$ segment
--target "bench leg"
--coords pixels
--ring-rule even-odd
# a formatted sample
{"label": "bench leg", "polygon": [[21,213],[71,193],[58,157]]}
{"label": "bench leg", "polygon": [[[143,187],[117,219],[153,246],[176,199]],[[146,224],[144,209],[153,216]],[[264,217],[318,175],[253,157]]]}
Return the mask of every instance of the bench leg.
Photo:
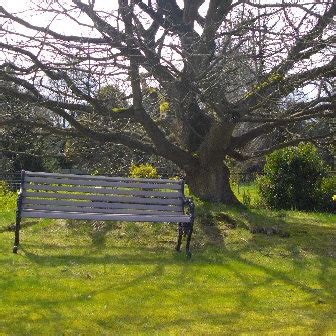
{"label": "bench leg", "polygon": [[186,255],[189,260],[191,258],[190,245],[191,238],[193,230],[193,222],[189,222],[191,223],[186,224],[187,242],[186,240]]}
{"label": "bench leg", "polygon": [[21,220],[20,216],[17,215],[16,219],[15,234],[15,238],[13,250],[13,253],[17,253],[18,250],[20,237],[19,238],[20,232],[20,224]]}
{"label": "bench leg", "polygon": [[178,223],[178,239],[176,247],[176,251],[180,252],[181,242],[182,242],[183,230],[183,223]]}
{"label": "bench leg", "polygon": [[[19,247],[20,233],[21,214],[22,206],[22,193],[20,188],[20,191],[17,202],[16,217],[15,234],[15,238],[13,250],[13,253],[17,253],[18,247]],[[23,182],[23,178],[21,178],[21,189],[22,187]],[[24,173],[22,173],[23,175],[21,176],[24,176]]]}

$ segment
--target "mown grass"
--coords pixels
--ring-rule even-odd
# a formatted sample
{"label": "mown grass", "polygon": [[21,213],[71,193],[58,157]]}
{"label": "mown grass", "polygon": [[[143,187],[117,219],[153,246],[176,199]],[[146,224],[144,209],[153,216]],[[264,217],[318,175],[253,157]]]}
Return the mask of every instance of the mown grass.
{"label": "mown grass", "polygon": [[[336,278],[335,245],[335,215],[307,213],[288,211],[274,212],[256,209],[246,210],[216,205],[198,203],[195,230],[192,242],[193,256],[191,262],[186,259],[184,253],[178,254],[173,251],[176,238],[176,226],[163,224],[109,223],[44,220],[24,220],[21,237],[22,245],[17,256],[12,254],[13,232],[7,232],[7,225],[14,222],[14,211],[9,207],[0,209],[0,335],[220,335],[335,335],[336,310],[335,291]],[[275,227],[283,232],[288,232],[290,236],[283,239],[280,235],[250,234],[249,227]]]}
{"label": "mown grass", "polygon": [[[258,207],[260,202],[260,198],[258,194],[258,190],[257,186],[255,182],[252,182],[248,183],[242,183],[238,185],[236,184],[233,185],[232,188],[236,196],[241,202],[250,207],[250,206],[254,207]],[[244,200],[245,197],[245,202]]]}

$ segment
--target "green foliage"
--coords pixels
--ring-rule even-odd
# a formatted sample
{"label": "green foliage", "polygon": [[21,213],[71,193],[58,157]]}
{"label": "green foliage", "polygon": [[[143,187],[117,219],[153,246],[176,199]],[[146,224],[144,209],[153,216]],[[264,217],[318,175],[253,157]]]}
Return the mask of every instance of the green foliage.
{"label": "green foliage", "polygon": [[[19,126],[6,126],[0,129],[0,148],[11,149],[7,152],[5,151],[1,152],[0,161],[0,165],[2,168],[2,172],[6,171],[9,172],[16,172],[22,169],[37,171],[43,171],[48,170],[51,165],[57,169],[61,166],[60,160],[47,155],[57,151],[57,147],[61,140],[58,136],[50,136],[46,138],[40,135],[36,135],[31,127],[22,122]],[[32,157],[28,154],[33,154],[37,156]]]}
{"label": "green foliage", "polygon": [[7,183],[4,181],[0,180],[0,206],[1,210],[5,212],[12,211],[16,208],[17,194],[17,193],[10,190]]}
{"label": "green foliage", "polygon": [[116,108],[112,108],[111,111],[114,112],[122,112],[128,109],[124,108],[121,108],[115,107]]}
{"label": "green foliage", "polygon": [[231,181],[231,186],[234,193],[238,200],[246,206],[246,207],[251,208],[260,208],[260,199],[257,186],[255,182],[247,183],[241,183],[243,184],[238,183],[236,184]]}
{"label": "green foliage", "polygon": [[152,87],[148,87],[147,86],[146,91],[149,97],[154,98],[154,101],[159,103],[159,111],[161,115],[164,114],[169,111],[170,107],[170,105],[168,101],[167,100],[168,97],[161,91],[157,88]]}
{"label": "green foliage", "polygon": [[133,164],[130,166],[129,175],[130,177],[135,178],[159,178],[159,176],[156,168],[150,164],[146,163],[148,164],[143,164],[137,165]]}
{"label": "green foliage", "polygon": [[326,211],[335,212],[336,206],[336,198],[334,201],[336,190],[336,176],[331,176],[333,177],[327,177],[322,179],[321,184],[319,190],[319,209],[323,211]]}
{"label": "green foliage", "polygon": [[160,104],[159,109],[161,114],[167,112],[169,109],[169,103],[166,101],[162,101]]}
{"label": "green foliage", "polygon": [[273,208],[280,209],[286,209],[315,210],[319,208],[320,187],[323,177],[325,177],[328,171],[328,167],[319,156],[316,148],[311,144],[305,144],[301,143],[296,147],[289,147],[275,151],[266,158],[266,163],[264,167],[264,175],[259,177],[257,180],[259,191],[262,203]]}
{"label": "green foliage", "polygon": [[42,170],[44,171],[48,171],[53,172],[57,171],[61,168],[67,168],[69,165],[65,158],[62,163],[61,160],[62,159],[51,157],[43,157],[42,160],[43,166]]}
{"label": "green foliage", "polygon": [[244,96],[244,97],[248,97],[252,95],[263,88],[273,83],[282,79],[283,78],[279,73],[275,72],[273,72],[262,82],[253,86],[251,91],[247,92]]}
{"label": "green foliage", "polygon": [[242,201],[243,203],[246,207],[250,207],[251,205],[251,196],[249,192],[247,191],[248,192],[243,191]]}
{"label": "green foliage", "polygon": [[150,94],[157,93],[157,89],[152,87],[149,87],[147,90],[148,93]]}
{"label": "green foliage", "polygon": [[127,104],[126,95],[116,86],[112,85],[108,85],[106,86],[101,88],[97,93],[97,99],[98,99],[105,103],[112,108],[112,111],[114,111],[114,107],[116,109],[115,113],[116,112],[125,108],[127,108]]}
{"label": "green foliage", "polygon": [[8,185],[5,181],[1,180],[0,181],[0,195],[4,195],[8,193],[9,190]]}

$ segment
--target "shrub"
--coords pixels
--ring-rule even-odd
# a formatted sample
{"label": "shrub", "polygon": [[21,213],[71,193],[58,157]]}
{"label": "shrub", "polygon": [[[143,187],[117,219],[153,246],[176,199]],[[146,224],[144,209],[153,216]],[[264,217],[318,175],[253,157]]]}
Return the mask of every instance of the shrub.
{"label": "shrub", "polygon": [[247,207],[251,207],[251,196],[249,192],[247,191],[248,192],[243,191],[242,203]]}
{"label": "shrub", "polygon": [[8,185],[5,181],[1,180],[0,181],[0,195],[3,196],[7,194],[8,192],[9,194],[9,189]]}
{"label": "shrub", "polygon": [[0,180],[0,211],[13,211],[16,207],[17,193],[10,190],[7,183],[4,181]]}
{"label": "shrub", "polygon": [[322,179],[321,184],[319,191],[319,209],[323,211],[326,211],[335,212],[336,206],[336,199],[334,200],[333,198],[336,191],[336,176],[332,176],[334,177],[329,177]]}
{"label": "shrub", "polygon": [[322,180],[326,175],[328,171],[328,167],[319,156],[316,148],[311,144],[305,144],[301,143],[296,147],[289,147],[275,151],[266,157],[266,163],[264,167],[264,175],[259,177],[257,181],[261,202],[275,209],[285,209],[314,210],[319,208],[321,203],[319,200],[321,193],[320,189]]}
{"label": "shrub", "polygon": [[137,165],[133,164],[130,166],[129,175],[130,177],[135,178],[159,178],[159,176],[155,167],[150,164],[143,164]]}

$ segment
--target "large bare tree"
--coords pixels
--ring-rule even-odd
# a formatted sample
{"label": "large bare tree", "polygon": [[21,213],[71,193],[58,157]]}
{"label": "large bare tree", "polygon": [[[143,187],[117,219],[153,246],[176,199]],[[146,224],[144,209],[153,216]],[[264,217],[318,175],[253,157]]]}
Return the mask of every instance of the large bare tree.
{"label": "large bare tree", "polygon": [[[63,127],[40,114],[12,118],[8,115],[3,116],[0,123],[12,125],[22,123],[69,137],[83,137],[104,143],[117,143],[171,160],[184,171],[191,191],[202,199],[230,203],[238,202],[230,189],[229,171],[225,162],[229,159],[244,160],[263,155],[271,150],[311,139],[304,131],[304,127],[295,127],[335,116],[334,88],[335,68],[333,23],[336,7],[333,1],[157,0],[131,0],[107,1],[50,0],[31,2],[31,8],[16,13],[0,6],[1,28],[1,83],[14,83],[18,90],[7,84],[0,88],[5,95],[47,109],[56,116],[65,119]],[[111,84],[123,89],[128,103],[121,106],[112,106],[97,93]],[[281,129],[281,142],[272,142],[260,149],[250,144]],[[313,136],[315,140],[332,135],[326,133]]]}

